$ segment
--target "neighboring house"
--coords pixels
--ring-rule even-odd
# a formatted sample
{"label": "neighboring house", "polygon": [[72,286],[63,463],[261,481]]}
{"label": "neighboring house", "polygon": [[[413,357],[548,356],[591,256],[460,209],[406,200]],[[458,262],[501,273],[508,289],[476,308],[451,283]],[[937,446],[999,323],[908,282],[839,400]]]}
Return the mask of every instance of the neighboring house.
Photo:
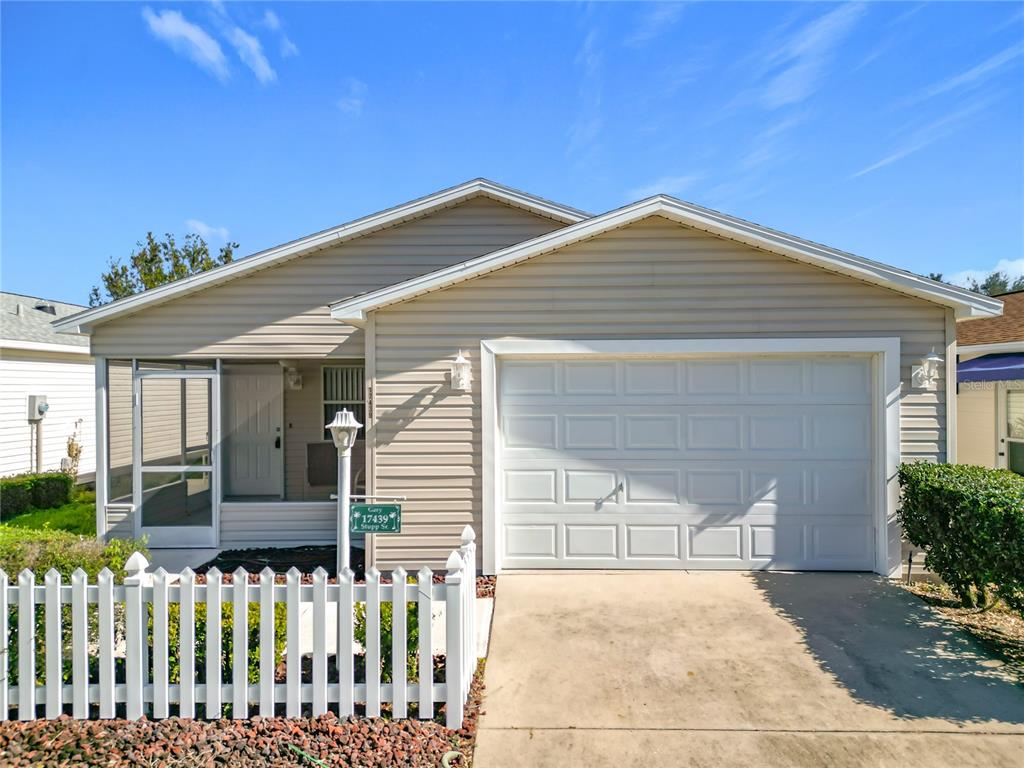
{"label": "neighboring house", "polygon": [[957,407],[958,463],[1007,468],[1024,475],[1024,290],[999,296],[1005,305],[1002,317],[974,320],[959,324],[957,331],[958,347],[958,386]]}
{"label": "neighboring house", "polygon": [[[88,333],[99,369],[99,530],[149,535],[152,547],[291,545],[335,542],[334,454],[323,428],[338,408],[352,408],[365,424],[366,493],[406,496],[401,534],[370,536],[367,559],[380,567],[441,565],[467,522],[475,527],[486,571],[514,568],[759,568],[897,571],[900,559],[895,472],[900,460],[944,460],[954,452],[953,399],[956,320],[999,315],[1001,302],[660,195],[596,216],[478,179],[56,323],[60,331]],[[469,391],[453,385],[453,367],[460,352],[471,362]]]}
{"label": "neighboring house", "polygon": [[[67,438],[77,431],[83,449],[78,470],[81,479],[90,479],[94,471],[95,439],[94,429],[95,397],[95,381],[93,361],[90,356],[88,339],[56,332],[51,324],[55,319],[81,312],[86,307],[35,297],[5,292],[0,294],[0,476],[40,470],[60,470],[67,453]],[[49,409],[38,423],[29,419],[29,403],[32,396],[45,396]],[[37,438],[41,434],[41,466],[37,467]]]}

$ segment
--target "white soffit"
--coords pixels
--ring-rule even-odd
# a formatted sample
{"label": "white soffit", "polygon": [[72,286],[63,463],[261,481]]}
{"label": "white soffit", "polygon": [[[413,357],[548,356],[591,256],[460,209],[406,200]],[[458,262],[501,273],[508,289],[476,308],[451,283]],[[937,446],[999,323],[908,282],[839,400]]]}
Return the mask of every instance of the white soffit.
{"label": "white soffit", "polygon": [[358,325],[365,321],[366,313],[462,282],[655,215],[725,238],[954,309],[957,318],[1000,316],[1003,302],[958,287],[938,282],[886,265],[802,239],[663,195],[658,195],[454,266],[336,303],[330,307],[335,320]]}

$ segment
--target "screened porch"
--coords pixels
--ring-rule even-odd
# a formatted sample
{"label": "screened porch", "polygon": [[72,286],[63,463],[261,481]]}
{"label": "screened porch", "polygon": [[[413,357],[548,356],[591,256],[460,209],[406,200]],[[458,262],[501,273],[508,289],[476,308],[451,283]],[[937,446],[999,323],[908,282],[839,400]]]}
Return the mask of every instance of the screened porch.
{"label": "screened porch", "polygon": [[[296,360],[192,360],[184,361],[98,360],[97,421],[104,425],[106,451],[97,467],[97,503],[102,512],[101,530],[115,537],[148,537],[151,547],[206,547],[231,548],[335,543],[336,504],[329,499],[337,484],[337,451],[324,427],[342,407],[351,410],[365,424],[365,380],[362,360]],[[355,494],[364,492],[365,443],[360,438],[352,454],[352,483]]]}

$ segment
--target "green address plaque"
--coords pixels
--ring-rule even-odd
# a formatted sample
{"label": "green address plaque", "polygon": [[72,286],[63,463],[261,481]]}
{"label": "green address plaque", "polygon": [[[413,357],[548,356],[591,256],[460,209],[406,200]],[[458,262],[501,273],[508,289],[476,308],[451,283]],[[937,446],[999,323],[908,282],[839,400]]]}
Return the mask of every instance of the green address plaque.
{"label": "green address plaque", "polygon": [[359,504],[353,503],[350,507],[350,533],[401,533],[401,504]]}

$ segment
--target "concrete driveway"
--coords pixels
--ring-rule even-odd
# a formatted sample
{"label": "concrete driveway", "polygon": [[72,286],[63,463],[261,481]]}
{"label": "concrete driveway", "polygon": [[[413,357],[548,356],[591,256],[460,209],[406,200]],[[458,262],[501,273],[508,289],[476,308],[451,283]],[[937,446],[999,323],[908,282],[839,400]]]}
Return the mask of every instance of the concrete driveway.
{"label": "concrete driveway", "polygon": [[978,644],[911,595],[871,575],[707,572],[562,573],[501,575],[499,581],[475,767],[658,766],[831,766],[1024,766],[1024,687]]}

